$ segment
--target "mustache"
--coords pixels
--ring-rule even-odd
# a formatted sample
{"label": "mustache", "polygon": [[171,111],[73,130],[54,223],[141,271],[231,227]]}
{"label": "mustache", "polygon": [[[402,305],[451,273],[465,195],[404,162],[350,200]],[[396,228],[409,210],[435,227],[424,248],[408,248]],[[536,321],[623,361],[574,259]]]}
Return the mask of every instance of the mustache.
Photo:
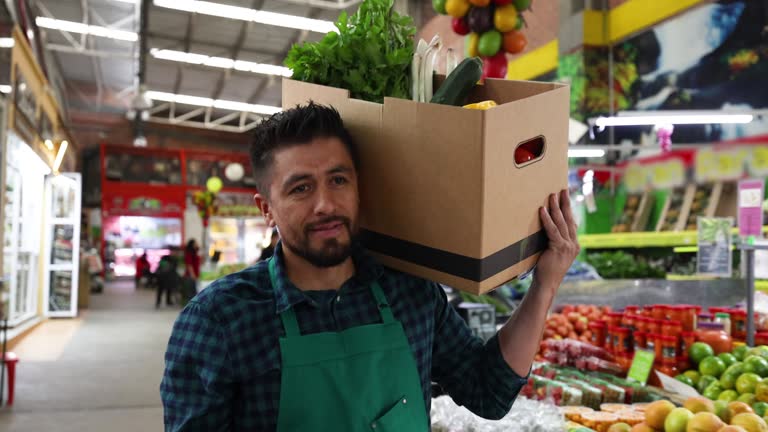
{"label": "mustache", "polygon": [[349,218],[341,216],[330,216],[309,224],[306,226],[306,230],[309,231],[314,230],[318,227],[322,225],[331,224],[329,223],[339,222],[343,224],[349,229],[351,222]]}

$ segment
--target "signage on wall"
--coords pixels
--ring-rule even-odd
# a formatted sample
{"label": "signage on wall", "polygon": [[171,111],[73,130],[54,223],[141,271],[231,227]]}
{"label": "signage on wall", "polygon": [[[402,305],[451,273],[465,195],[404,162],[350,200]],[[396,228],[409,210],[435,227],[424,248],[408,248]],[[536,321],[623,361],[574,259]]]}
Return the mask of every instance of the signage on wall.
{"label": "signage on wall", "polygon": [[759,238],[762,234],[763,220],[763,206],[765,181],[761,179],[739,181],[738,196],[738,208],[739,230],[740,235],[744,237],[754,236]]}
{"label": "signage on wall", "polygon": [[28,143],[33,143],[36,135],[36,123],[37,99],[26,79],[21,73],[20,67],[16,64],[14,68],[15,74],[12,97],[14,110],[13,116],[12,127],[22,140]]}
{"label": "signage on wall", "polygon": [[712,218],[700,217],[697,219],[698,237],[697,273],[703,275],[723,277],[732,277],[732,241],[731,230],[734,222],[733,218]]}

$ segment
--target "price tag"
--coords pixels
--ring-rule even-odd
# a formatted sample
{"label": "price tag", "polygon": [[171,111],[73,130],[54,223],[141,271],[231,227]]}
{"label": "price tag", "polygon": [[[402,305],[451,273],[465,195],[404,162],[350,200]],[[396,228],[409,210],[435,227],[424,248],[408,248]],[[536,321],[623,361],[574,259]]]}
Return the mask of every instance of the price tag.
{"label": "price tag", "polygon": [[626,167],[624,175],[624,181],[626,188],[630,192],[640,192],[644,191],[648,183],[648,171],[644,166],[634,163],[636,164],[630,164]]}
{"label": "price tag", "polygon": [[717,165],[717,179],[734,179],[741,178],[744,171],[744,164],[746,160],[745,150],[737,150],[735,151],[725,151],[716,153]]}
{"label": "price tag", "polygon": [[757,180],[743,180],[739,182],[738,195],[738,211],[739,229],[740,235],[745,237],[752,236],[760,237],[762,235],[763,217],[763,211],[762,206],[764,194],[764,180],[761,179]]}
{"label": "price tag", "polygon": [[680,160],[676,159],[653,165],[651,169],[651,181],[654,186],[658,188],[670,188],[684,185],[685,175],[685,170],[683,164]]}
{"label": "price tag", "polygon": [[654,365],[655,355],[653,351],[637,350],[635,353],[634,358],[628,373],[628,379],[644,384],[647,382]]}
{"label": "price tag", "polygon": [[714,153],[711,149],[703,149],[696,152],[695,173],[696,179],[701,182],[712,180],[716,178],[717,172],[717,160]]}
{"label": "price tag", "polygon": [[764,176],[768,175],[768,146],[755,146],[752,150],[752,156],[749,160],[749,166],[751,174],[755,176]]}

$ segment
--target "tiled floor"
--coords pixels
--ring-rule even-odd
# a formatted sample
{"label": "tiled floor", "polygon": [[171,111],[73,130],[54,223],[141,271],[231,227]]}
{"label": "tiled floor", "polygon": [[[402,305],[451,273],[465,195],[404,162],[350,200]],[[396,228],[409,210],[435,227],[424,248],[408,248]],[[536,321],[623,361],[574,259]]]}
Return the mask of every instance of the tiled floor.
{"label": "tiled floor", "polygon": [[19,432],[163,431],[162,410],[158,389],[163,369],[163,355],[173,322],[179,311],[176,307],[154,310],[154,292],[145,290],[135,291],[131,282],[111,284],[103,294],[92,296],[90,308],[79,319],[50,321],[39,327],[15,348],[21,359],[17,369],[16,399],[12,408],[0,407],[0,431]]}

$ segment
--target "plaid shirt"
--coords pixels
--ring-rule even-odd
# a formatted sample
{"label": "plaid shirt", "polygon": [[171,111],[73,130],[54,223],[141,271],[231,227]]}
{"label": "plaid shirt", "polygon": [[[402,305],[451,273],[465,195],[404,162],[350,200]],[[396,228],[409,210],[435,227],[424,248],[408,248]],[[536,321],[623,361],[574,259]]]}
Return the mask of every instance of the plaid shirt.
{"label": "plaid shirt", "polygon": [[383,267],[360,250],[353,254],[357,274],[336,291],[302,292],[286,278],[280,244],[273,258],[277,260],[278,280],[275,288],[271,286],[267,262],[261,262],[245,270],[220,279],[204,290],[187,305],[175,323],[165,357],[166,368],[160,388],[163,402],[166,431],[276,431],[279,406],[281,375],[281,359],[278,339],[285,334],[278,314],[291,307],[296,311],[302,334],[341,331],[348,328],[380,322],[380,315],[369,288],[371,281],[378,280],[392,308],[395,318],[402,323],[418,369],[427,413],[431,403],[431,382],[435,381],[459,404],[484,417],[496,419],[506,415],[525,381],[504,362],[496,336],[485,343],[475,336],[453,308],[439,285]]}

